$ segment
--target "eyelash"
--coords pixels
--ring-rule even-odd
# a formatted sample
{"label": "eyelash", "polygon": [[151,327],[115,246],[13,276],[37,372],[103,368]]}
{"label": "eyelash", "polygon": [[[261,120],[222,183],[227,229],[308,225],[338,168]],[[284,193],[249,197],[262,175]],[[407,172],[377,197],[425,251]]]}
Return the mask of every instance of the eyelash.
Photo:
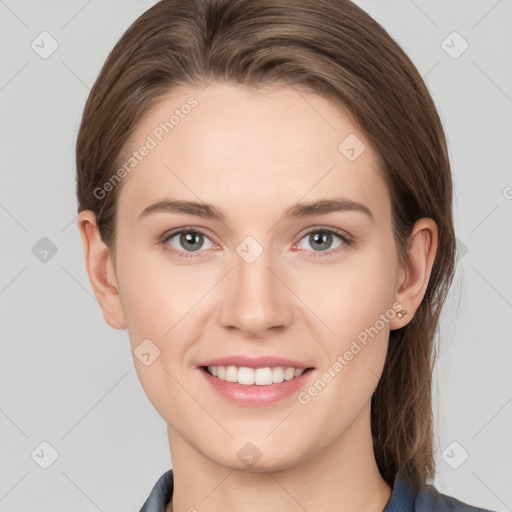
{"label": "eyelash", "polygon": [[[310,234],[320,232],[325,233],[325,232],[333,234],[341,238],[342,244],[334,249],[330,249],[325,251],[312,251],[306,250],[307,253],[315,252],[312,254],[307,254],[307,257],[315,258],[320,257],[329,256],[337,253],[345,248],[355,245],[354,240],[342,231],[335,228],[323,226],[319,226],[302,234],[293,245],[294,246],[300,242],[305,237]],[[170,238],[183,233],[193,233],[200,234],[207,238],[210,238],[205,233],[198,229],[191,227],[185,227],[176,231],[166,232],[160,239],[160,244],[164,246],[164,248],[176,256],[182,258],[192,258],[200,256],[201,250],[196,252],[180,251],[175,249],[167,243]]]}

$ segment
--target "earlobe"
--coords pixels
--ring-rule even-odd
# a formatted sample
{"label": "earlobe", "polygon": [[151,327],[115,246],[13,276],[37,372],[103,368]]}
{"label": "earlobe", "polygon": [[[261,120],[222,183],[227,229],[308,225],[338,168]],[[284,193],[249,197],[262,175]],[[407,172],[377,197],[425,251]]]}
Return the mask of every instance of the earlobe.
{"label": "earlobe", "polygon": [[405,266],[400,274],[400,281],[397,285],[397,291],[395,300],[401,304],[403,309],[407,310],[407,315],[400,318],[397,316],[391,321],[390,328],[395,329],[402,327],[411,320],[424,297],[429,281],[437,250],[438,232],[437,224],[433,219],[427,218],[421,218],[415,223],[408,242],[406,260]]}
{"label": "earlobe", "polygon": [[94,212],[90,210],[79,212],[77,223],[82,242],[84,256],[86,267],[90,282],[97,300],[100,305],[104,319],[111,327],[121,330],[126,329],[126,324],[125,317],[119,293],[118,285],[110,252],[108,248],[101,239],[99,232],[97,228],[96,216]]}

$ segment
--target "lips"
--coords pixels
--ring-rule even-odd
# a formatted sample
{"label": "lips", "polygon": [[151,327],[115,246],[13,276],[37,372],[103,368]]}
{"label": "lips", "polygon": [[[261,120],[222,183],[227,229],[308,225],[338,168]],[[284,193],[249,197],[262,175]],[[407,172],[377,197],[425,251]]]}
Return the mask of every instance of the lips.
{"label": "lips", "polygon": [[[289,399],[300,391],[300,389],[313,379],[317,373],[312,369],[305,369],[302,374],[289,380],[285,380],[281,382],[264,385],[249,385],[223,380],[210,374],[205,367],[200,367],[199,374],[214,392],[231,402],[239,406],[259,407],[276,404],[283,400]],[[284,360],[291,363],[298,364],[295,361]],[[260,364],[258,359],[257,364]]]}
{"label": "lips", "polygon": [[[233,355],[203,361],[197,366],[202,376],[214,391],[231,402],[243,406],[262,406],[274,404],[298,392],[303,385],[315,375],[314,368],[306,363],[293,359],[275,356],[263,356]],[[250,369],[254,370],[255,381],[258,380],[255,373],[261,371],[268,373],[271,368],[274,381],[274,372],[297,372],[297,376],[287,376],[291,380],[277,378],[275,383],[271,383],[267,380],[260,384],[248,382],[242,383],[225,380],[208,372],[215,369],[219,371],[227,371],[224,377],[228,377],[227,372],[235,372],[238,378],[241,372],[247,375]]]}

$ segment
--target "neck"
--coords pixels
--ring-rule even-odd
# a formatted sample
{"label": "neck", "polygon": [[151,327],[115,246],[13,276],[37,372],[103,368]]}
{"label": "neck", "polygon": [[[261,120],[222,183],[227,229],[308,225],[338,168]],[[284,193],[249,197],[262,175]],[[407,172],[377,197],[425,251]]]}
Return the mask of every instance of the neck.
{"label": "neck", "polygon": [[340,512],[357,510],[364,512],[382,512],[391,495],[391,489],[381,476],[374,457],[370,425],[370,410],[369,405],[340,438],[311,455],[305,454],[300,461],[287,464],[284,469],[252,472],[222,465],[200,453],[172,428],[168,428],[169,441],[172,455],[174,482],[173,499],[165,512],[187,512],[206,509],[210,512],[259,512],[263,509],[269,512],[286,510],[292,512]]}

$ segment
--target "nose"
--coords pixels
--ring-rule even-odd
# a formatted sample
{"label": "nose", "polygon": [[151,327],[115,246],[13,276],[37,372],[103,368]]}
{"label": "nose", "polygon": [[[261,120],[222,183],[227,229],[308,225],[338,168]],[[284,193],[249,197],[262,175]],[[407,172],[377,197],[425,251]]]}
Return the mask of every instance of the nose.
{"label": "nose", "polygon": [[290,327],[293,320],[293,294],[287,286],[285,277],[280,270],[273,265],[270,251],[265,251],[254,261],[249,263],[237,254],[233,254],[233,270],[230,272],[223,291],[224,295],[220,312],[220,324],[227,329],[236,330],[248,337],[255,338],[262,338],[271,333],[277,333]]}

